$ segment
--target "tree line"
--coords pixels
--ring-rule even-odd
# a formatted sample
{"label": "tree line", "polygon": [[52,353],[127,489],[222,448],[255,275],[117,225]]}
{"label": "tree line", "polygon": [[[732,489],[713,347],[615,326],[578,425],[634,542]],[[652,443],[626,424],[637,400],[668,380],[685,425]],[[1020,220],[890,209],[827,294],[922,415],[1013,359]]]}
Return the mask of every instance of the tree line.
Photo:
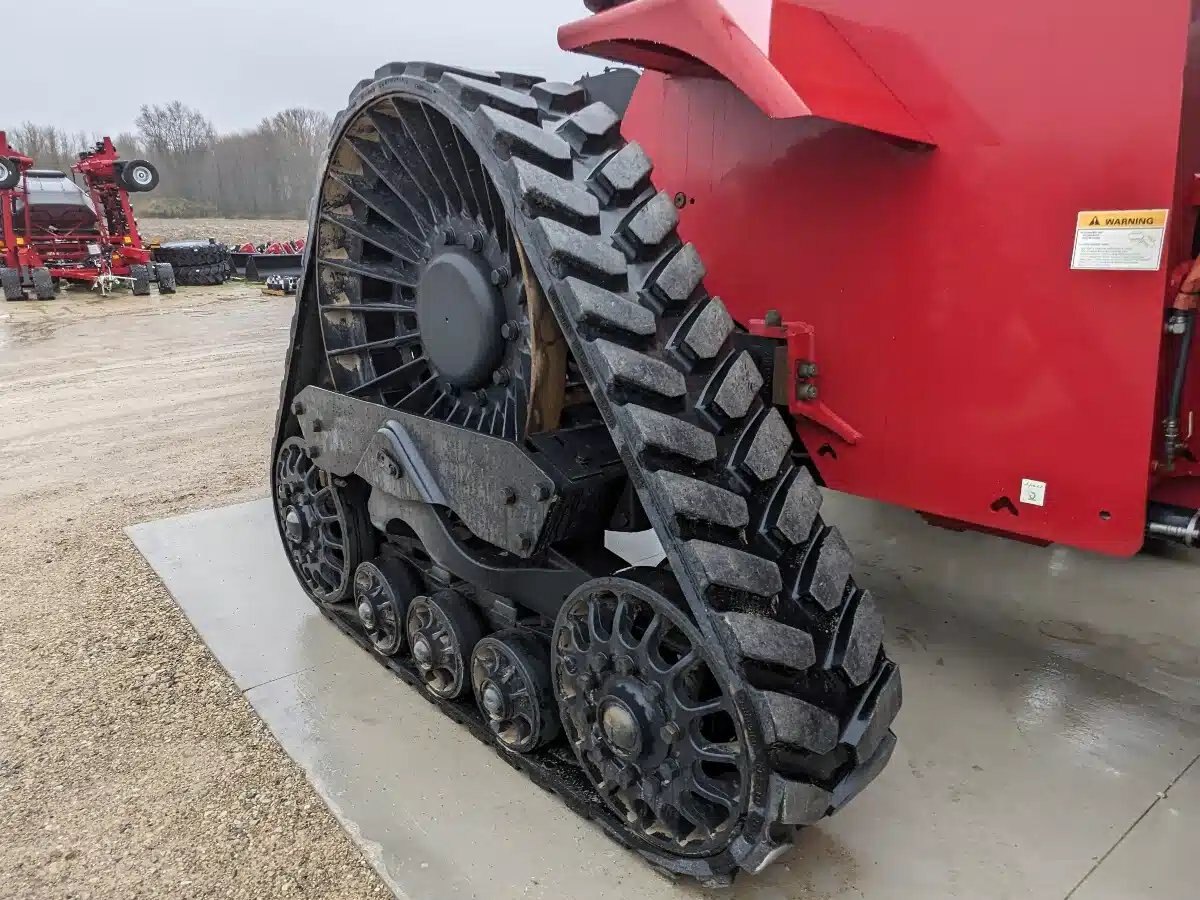
{"label": "tree line", "polygon": [[[131,195],[136,208],[144,215],[196,217],[305,217],[331,126],[329,115],[308,108],[290,108],[262,120],[254,129],[222,135],[202,113],[178,101],[164,104],[143,105],[135,121],[136,130],[112,136],[122,159],[146,158],[159,169],[161,182],[153,193]],[[11,147],[33,158],[37,167],[68,171],[80,151],[91,148],[101,136],[27,122],[7,130]]]}

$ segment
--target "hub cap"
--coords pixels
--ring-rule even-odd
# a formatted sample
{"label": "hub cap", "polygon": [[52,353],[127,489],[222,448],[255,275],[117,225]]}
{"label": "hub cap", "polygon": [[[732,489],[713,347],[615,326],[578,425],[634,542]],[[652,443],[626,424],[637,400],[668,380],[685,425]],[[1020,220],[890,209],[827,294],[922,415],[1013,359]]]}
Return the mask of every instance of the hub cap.
{"label": "hub cap", "polygon": [[553,642],[554,687],[566,732],[579,760],[603,800],[644,840],[675,853],[712,854],[727,845],[747,804],[750,773],[738,715],[720,683],[701,638],[687,614],[660,592],[630,579],[608,578],[584,584],[565,604],[556,623]]}
{"label": "hub cap", "polygon": [[503,300],[498,289],[490,283],[487,262],[482,255],[457,247],[444,248],[426,267],[417,290],[417,318],[429,363],[435,372],[448,383],[458,388],[478,389],[491,384],[504,355],[505,340],[501,333],[506,317]]}

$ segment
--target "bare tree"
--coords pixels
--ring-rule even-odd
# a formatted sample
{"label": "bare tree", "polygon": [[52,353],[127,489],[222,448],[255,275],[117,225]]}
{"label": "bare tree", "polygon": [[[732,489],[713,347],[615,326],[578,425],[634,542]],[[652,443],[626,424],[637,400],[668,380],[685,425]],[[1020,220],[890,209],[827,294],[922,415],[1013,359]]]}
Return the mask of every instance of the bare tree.
{"label": "bare tree", "polygon": [[142,105],[135,122],[142,139],[148,149],[159,154],[176,158],[185,157],[208,149],[216,138],[215,128],[209,120],[199,112],[176,100],[164,105]]}

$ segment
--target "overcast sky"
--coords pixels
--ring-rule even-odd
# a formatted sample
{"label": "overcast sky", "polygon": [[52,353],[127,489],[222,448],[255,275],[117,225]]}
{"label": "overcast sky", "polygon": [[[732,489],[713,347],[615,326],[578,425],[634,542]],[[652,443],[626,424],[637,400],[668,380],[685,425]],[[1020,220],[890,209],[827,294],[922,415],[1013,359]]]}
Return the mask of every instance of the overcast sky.
{"label": "overcast sky", "polygon": [[[68,129],[110,134],[132,129],[139,105],[177,99],[204,112],[222,132],[251,127],[264,116],[290,106],[307,106],[333,113],[342,107],[352,86],[387,60],[429,60],[479,68],[498,68],[569,80],[604,67],[599,61],[559,51],[556,40],[557,26],[588,13],[580,0],[209,0],[41,0],[27,29],[15,18],[2,54],[10,88],[0,95],[0,127],[29,121]],[[104,29],[89,36],[88,24]]]}

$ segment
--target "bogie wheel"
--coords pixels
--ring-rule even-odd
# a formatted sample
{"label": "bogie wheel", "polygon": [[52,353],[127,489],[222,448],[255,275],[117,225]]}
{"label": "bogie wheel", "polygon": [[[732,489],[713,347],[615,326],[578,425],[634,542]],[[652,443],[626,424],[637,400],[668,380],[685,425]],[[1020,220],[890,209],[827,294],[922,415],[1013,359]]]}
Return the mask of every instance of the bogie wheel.
{"label": "bogie wheel", "polygon": [[404,629],[410,602],[420,591],[421,584],[408,564],[398,559],[383,557],[373,561],[362,563],[355,572],[354,591],[357,614],[376,651],[386,657],[398,656],[407,648]]}
{"label": "bogie wheel", "polygon": [[353,574],[362,561],[372,555],[373,533],[363,505],[348,495],[322,470],[313,463],[302,438],[293,437],[283,443],[277,455],[274,475],[275,513],[293,567],[310,597],[320,604],[332,604],[347,599],[353,591]]}
{"label": "bogie wheel", "polygon": [[564,728],[578,760],[603,800],[640,839],[664,853],[703,856],[719,853],[737,836],[752,788],[753,755],[747,731],[716,660],[693,622],[673,576],[660,570],[644,569],[589,582],[576,590],[560,610],[553,636],[553,679]]}
{"label": "bogie wheel", "polygon": [[449,700],[459,697],[469,682],[468,660],[482,635],[482,627],[476,610],[455,590],[442,590],[433,595],[416,597],[410,604],[406,621],[407,638],[413,659],[421,673],[427,690],[438,699]]}
{"label": "bogie wheel", "polygon": [[528,753],[558,737],[560,727],[551,685],[548,647],[543,639],[523,629],[509,629],[484,638],[477,643],[472,655],[471,678],[476,699],[498,741],[504,748],[519,753]]}

